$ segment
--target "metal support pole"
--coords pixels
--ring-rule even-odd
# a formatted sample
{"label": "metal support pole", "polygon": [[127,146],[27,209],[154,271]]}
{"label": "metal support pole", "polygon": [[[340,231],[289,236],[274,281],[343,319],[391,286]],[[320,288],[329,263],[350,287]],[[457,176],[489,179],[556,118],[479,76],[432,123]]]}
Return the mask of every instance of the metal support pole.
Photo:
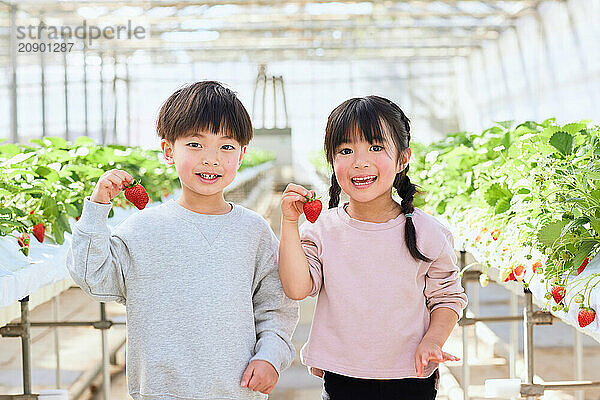
{"label": "metal support pole", "polygon": [[[509,364],[509,378],[516,378],[517,376],[516,367],[518,355],[518,321],[514,321],[510,323],[510,333]],[[515,316],[518,312],[518,297],[515,293],[511,293],[510,298],[510,313]]]}
{"label": "metal support pole", "polygon": [[126,60],[125,69],[126,79],[125,77],[126,89],[126,133],[127,141],[126,145],[131,146],[131,112],[130,89],[130,74],[129,65],[130,61],[128,57]]}
{"label": "metal support pole", "polygon": [[16,19],[16,13],[17,9],[16,6],[11,4],[9,7],[10,21],[10,33],[9,37],[10,59],[10,70],[11,82],[10,86],[11,94],[11,143],[17,143],[18,139],[18,123],[17,100],[17,42]]}
{"label": "metal support pole", "polygon": [[533,91],[533,87],[530,81],[527,73],[527,69],[525,61],[525,57],[522,49],[522,45],[520,36],[515,26],[511,24],[510,28],[513,32],[517,41],[517,45],[520,61],[527,90],[529,93],[531,98],[529,99],[533,100],[534,95]]}
{"label": "metal support pole", "polygon": [[503,60],[503,54],[501,48],[500,41],[496,39],[495,43],[499,60],[500,67],[506,94],[506,98],[505,100],[507,105],[508,111],[510,116],[514,116],[515,111],[512,105],[513,104],[510,100],[510,87],[508,83],[508,77],[505,66]]}
{"label": "metal support pole", "polygon": [[266,69],[263,78],[263,91],[262,96],[263,94],[262,101],[262,125],[263,129],[265,127],[266,113],[266,94],[267,82]]}
{"label": "metal support pole", "polygon": [[[103,400],[109,400],[110,396],[110,360],[108,338],[108,328],[101,328],[102,350],[103,379]],[[102,302],[100,304],[100,321],[107,321],[106,314],[106,304]]]}
{"label": "metal support pole", "polygon": [[[54,339],[54,343],[56,362],[56,388],[60,390],[61,384],[61,376],[60,353],[60,347],[58,327],[53,328]],[[54,296],[52,300],[53,306],[53,318],[55,322],[59,322],[59,301],[58,296]]]}
{"label": "metal support pole", "polygon": [[[533,317],[533,307],[532,294],[529,289],[524,289],[525,297],[525,306],[523,310],[524,318],[524,353],[526,365],[526,376],[525,383],[529,384],[533,384],[534,370],[533,328],[534,324]],[[524,397],[529,399],[529,396]]]}
{"label": "metal support pole", "polygon": [[117,144],[117,112],[118,108],[117,91],[116,87],[117,81],[117,60],[116,55],[112,58],[114,59],[113,66],[114,64],[113,75],[112,89],[113,103],[114,107],[113,110],[112,133],[112,140],[113,144]]}
{"label": "metal support pole", "polygon": [[[65,120],[65,139],[70,140],[69,122],[68,91],[68,72],[67,53],[65,50],[62,54],[63,58],[64,76],[64,98],[65,116],[64,114]],[[64,43],[67,43],[66,37]]]}
{"label": "metal support pole", "polygon": [[[46,137],[47,133],[46,128],[47,130],[46,121],[46,106],[45,73],[45,51],[40,51],[40,60],[41,82],[41,102],[42,110],[41,108],[42,124],[42,137]],[[44,42],[45,38],[39,36],[40,44]],[[40,18],[40,25],[43,25],[43,15]]]}
{"label": "metal support pole", "polygon": [[[469,400],[470,372],[469,368],[468,335],[468,326],[462,326],[462,374],[461,385],[463,390],[464,396],[464,400]],[[460,259],[459,263],[461,270],[466,266],[466,251],[461,249],[460,254]],[[467,289],[466,285],[467,285],[468,280],[463,280],[463,288]],[[463,311],[463,318],[466,318],[466,308]]]}
{"label": "metal support pole", "polygon": [[277,80],[275,76],[272,76],[273,92],[273,109],[274,113],[273,122],[273,128],[276,128],[277,126],[277,110],[276,91],[276,80]]}
{"label": "metal support pole", "polygon": [[84,95],[84,107],[85,129],[85,135],[89,137],[89,132],[88,109],[88,82],[87,77],[88,79],[87,60],[87,45],[84,39],[83,48],[83,73]]}
{"label": "metal support pole", "polygon": [[20,300],[21,312],[21,323],[23,330],[21,334],[22,348],[23,385],[25,395],[32,394],[31,383],[31,364],[30,341],[30,332],[29,309],[29,296],[27,296]]}
{"label": "metal support pole", "polygon": [[99,79],[100,87],[100,113],[101,135],[101,144],[104,145],[106,144],[106,128],[105,124],[104,103],[104,57],[103,53],[99,53],[100,61],[100,81]]}
{"label": "metal support pole", "polygon": [[289,127],[289,122],[288,118],[287,105],[285,91],[283,77],[281,76],[279,76],[279,81],[281,85],[282,95],[284,111],[285,119],[285,127]]}
{"label": "metal support pole", "polygon": [[[575,364],[575,381],[583,381],[583,353],[582,336],[580,332],[576,329],[574,329],[574,342]],[[584,400],[584,390],[580,390],[576,392],[576,400]]]}

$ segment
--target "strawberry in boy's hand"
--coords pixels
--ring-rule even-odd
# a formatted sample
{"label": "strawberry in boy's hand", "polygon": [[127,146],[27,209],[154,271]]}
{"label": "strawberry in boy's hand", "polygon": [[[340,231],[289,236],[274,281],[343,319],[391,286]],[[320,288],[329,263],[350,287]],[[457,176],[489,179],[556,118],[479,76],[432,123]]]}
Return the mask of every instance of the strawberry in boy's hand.
{"label": "strawberry in boy's hand", "polygon": [[303,210],[307,220],[313,223],[316,221],[322,209],[322,204],[320,200],[316,197],[316,193],[313,193],[312,197],[305,196],[307,199],[303,206]]}
{"label": "strawberry in boy's hand", "polygon": [[132,184],[125,189],[125,197],[139,209],[141,210],[145,208],[145,207],[149,201],[149,197],[143,186],[134,180]]}

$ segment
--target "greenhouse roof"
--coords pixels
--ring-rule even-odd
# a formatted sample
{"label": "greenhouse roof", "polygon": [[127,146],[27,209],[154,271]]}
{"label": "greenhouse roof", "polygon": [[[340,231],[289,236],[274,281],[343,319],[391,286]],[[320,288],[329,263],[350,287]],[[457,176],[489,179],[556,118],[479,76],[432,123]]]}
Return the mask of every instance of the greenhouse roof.
{"label": "greenhouse roof", "polygon": [[[501,0],[485,1],[463,0],[389,0],[374,2],[345,0],[337,1],[220,0],[194,1],[168,0],[139,1],[83,0],[73,1],[21,0],[12,2],[0,1],[0,40],[8,42],[11,30],[11,7],[15,8],[14,30],[35,35],[37,29],[42,21],[48,28],[43,32],[51,39],[59,40],[70,33],[60,28],[82,26],[85,20],[86,30],[93,26],[113,37],[97,39],[88,44],[90,51],[126,56],[141,52],[150,53],[156,62],[166,61],[175,54],[184,54],[192,60],[205,61],[246,60],[264,62],[276,60],[308,60],[386,59],[391,60],[444,59],[467,56],[475,49],[480,48],[483,41],[496,39],[502,31],[513,26],[518,18],[527,15],[536,15],[538,6],[544,0]],[[131,31],[137,27],[142,38],[132,38]],[[50,26],[63,33],[51,37]]]}

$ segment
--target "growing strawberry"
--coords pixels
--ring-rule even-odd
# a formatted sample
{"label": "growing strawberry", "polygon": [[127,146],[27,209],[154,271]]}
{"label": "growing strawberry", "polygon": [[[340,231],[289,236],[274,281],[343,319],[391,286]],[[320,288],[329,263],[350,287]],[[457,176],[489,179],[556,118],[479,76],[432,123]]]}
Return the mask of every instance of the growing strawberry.
{"label": "growing strawberry", "polygon": [[32,230],[33,234],[40,243],[43,243],[45,236],[45,227],[43,223],[39,223],[34,226]]}
{"label": "growing strawberry", "polygon": [[513,272],[514,276],[517,281],[523,281],[525,273],[525,267],[521,264],[518,265],[514,267],[513,268]]}
{"label": "growing strawberry", "polygon": [[551,287],[551,293],[554,300],[557,304],[561,302],[564,299],[565,295],[565,288],[561,286],[555,285]]}
{"label": "growing strawberry", "polygon": [[588,264],[589,262],[589,258],[586,257],[586,258],[577,270],[578,274],[581,274],[584,270]]}
{"label": "growing strawberry", "polygon": [[144,209],[149,201],[149,197],[146,191],[142,185],[138,183],[134,180],[130,186],[126,187],[125,191],[125,195],[126,199],[130,201],[135,206],[140,210]]}
{"label": "growing strawberry", "polygon": [[493,240],[497,240],[501,232],[499,229],[494,229],[491,233],[491,235],[493,239]]}
{"label": "growing strawberry", "polygon": [[18,243],[21,248],[20,250],[22,251],[25,256],[28,256],[29,251],[30,237],[27,233],[23,233],[22,235],[18,237]]}
{"label": "growing strawberry", "polygon": [[313,223],[316,221],[322,209],[322,204],[320,200],[316,196],[315,192],[311,197],[305,196],[307,198],[307,202],[305,202],[303,206],[303,210],[307,220]]}
{"label": "growing strawberry", "polygon": [[579,326],[583,328],[584,327],[590,324],[594,321],[595,317],[595,313],[594,309],[587,307],[581,306],[581,307],[578,314],[578,318]]}
{"label": "growing strawberry", "polygon": [[539,261],[535,262],[532,266],[532,270],[534,274],[535,272],[536,274],[537,268],[541,268],[542,267],[542,263]]}

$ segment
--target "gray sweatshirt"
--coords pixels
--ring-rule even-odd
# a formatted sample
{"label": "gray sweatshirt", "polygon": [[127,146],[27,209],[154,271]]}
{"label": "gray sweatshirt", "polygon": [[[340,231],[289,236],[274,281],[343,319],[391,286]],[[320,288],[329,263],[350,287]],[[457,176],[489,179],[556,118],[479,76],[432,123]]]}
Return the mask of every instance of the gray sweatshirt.
{"label": "gray sweatshirt", "polygon": [[86,199],[81,218],[74,226],[71,246],[67,256],[67,267],[73,279],[87,294],[99,301],[116,301],[126,305],[127,321],[127,377],[129,393],[135,400],[230,399],[264,399],[269,396],[240,387],[242,374],[250,361],[256,359],[269,361],[279,373],[290,365],[296,354],[291,338],[298,320],[298,304],[284,295],[278,273],[278,240],[265,220],[255,212],[233,203],[233,210],[223,215],[199,214],[186,209],[173,200],[136,212],[110,231],[106,222],[111,205],[97,204]]}

